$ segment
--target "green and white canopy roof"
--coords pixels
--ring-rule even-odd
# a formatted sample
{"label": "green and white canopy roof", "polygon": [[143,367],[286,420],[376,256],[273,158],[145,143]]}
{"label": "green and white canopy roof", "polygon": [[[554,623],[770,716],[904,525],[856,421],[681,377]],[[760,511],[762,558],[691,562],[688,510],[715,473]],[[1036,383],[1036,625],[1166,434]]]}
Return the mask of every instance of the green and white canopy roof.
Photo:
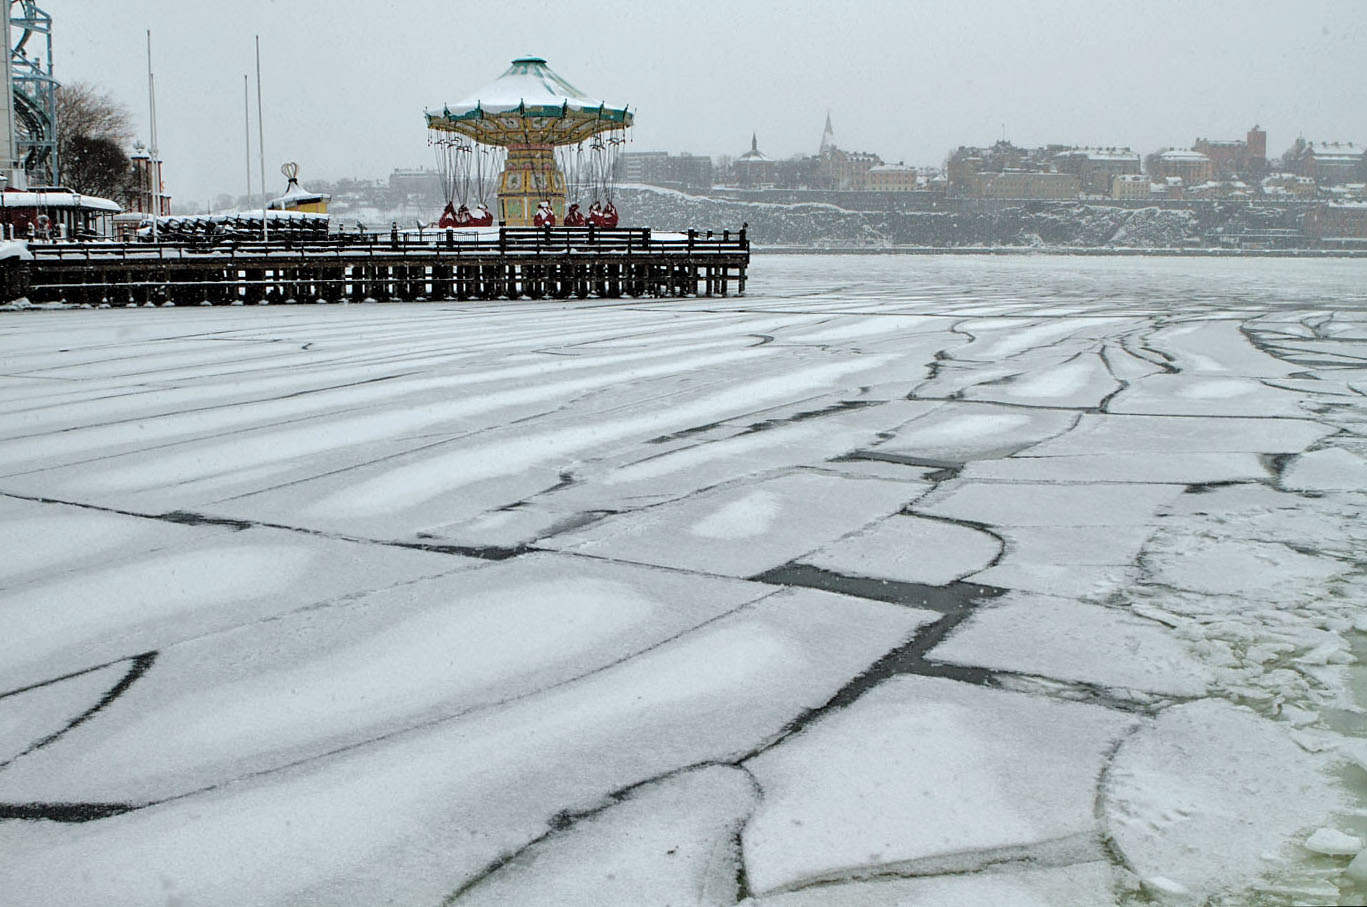
{"label": "green and white canopy roof", "polygon": [[629,127],[635,118],[625,105],[614,106],[601,99],[589,97],[550,69],[541,57],[527,56],[513,60],[510,68],[496,80],[467,98],[436,111],[425,111],[429,128],[460,133],[487,144],[503,145],[527,143],[573,144],[605,131]]}

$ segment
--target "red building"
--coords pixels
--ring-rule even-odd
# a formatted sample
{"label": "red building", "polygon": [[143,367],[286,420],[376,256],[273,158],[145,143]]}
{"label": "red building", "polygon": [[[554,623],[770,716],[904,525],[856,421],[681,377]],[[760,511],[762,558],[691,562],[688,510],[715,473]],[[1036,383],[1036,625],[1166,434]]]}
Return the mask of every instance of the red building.
{"label": "red building", "polygon": [[1214,140],[1202,138],[1197,139],[1192,150],[1204,154],[1210,159],[1215,179],[1230,179],[1237,176],[1259,177],[1267,171],[1266,143],[1266,132],[1256,125],[1248,131],[1245,140]]}
{"label": "red building", "polygon": [[155,213],[160,216],[169,216],[171,212],[171,198],[165,191],[162,169],[163,162],[159,159],[154,161],[139,145],[136,152],[130,159],[134,170],[136,188],[128,199],[128,212],[133,213]]}

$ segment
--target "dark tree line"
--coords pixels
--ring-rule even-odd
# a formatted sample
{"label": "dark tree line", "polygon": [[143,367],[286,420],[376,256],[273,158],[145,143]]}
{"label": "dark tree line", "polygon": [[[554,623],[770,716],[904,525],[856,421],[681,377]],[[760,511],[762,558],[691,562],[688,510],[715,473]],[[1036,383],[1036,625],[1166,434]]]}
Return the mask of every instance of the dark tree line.
{"label": "dark tree line", "polygon": [[57,94],[58,159],[61,185],[80,193],[106,197],[124,204],[138,188],[127,148],[133,136],[132,116],[128,107],[114,99],[108,92],[88,83],[74,82],[59,86]]}

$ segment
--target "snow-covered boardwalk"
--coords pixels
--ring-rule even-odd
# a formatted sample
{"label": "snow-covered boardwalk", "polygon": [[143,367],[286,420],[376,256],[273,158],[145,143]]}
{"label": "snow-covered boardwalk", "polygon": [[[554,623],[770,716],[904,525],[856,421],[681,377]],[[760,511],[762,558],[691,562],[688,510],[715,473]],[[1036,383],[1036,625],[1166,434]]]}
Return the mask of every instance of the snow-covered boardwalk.
{"label": "snow-covered boardwalk", "polygon": [[764,257],[753,261],[747,299],[452,303],[0,313],[0,900],[10,904],[861,905],[1357,902],[1346,866],[1363,845],[1364,714],[1353,697],[1367,622],[1367,303],[1358,262]]}

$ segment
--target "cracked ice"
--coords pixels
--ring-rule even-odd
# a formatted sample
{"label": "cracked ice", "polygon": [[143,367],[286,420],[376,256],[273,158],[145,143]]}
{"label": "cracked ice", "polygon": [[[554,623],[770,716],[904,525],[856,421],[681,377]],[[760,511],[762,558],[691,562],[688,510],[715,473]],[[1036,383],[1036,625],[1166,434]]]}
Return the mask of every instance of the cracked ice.
{"label": "cracked ice", "polygon": [[649,302],[449,303],[5,314],[0,360],[0,891],[16,903],[359,904],[1052,904],[1357,902],[1366,891],[1346,869],[1367,829],[1367,714],[1355,697],[1367,623],[1367,306],[1356,261],[762,257],[753,264],[750,297]]}

